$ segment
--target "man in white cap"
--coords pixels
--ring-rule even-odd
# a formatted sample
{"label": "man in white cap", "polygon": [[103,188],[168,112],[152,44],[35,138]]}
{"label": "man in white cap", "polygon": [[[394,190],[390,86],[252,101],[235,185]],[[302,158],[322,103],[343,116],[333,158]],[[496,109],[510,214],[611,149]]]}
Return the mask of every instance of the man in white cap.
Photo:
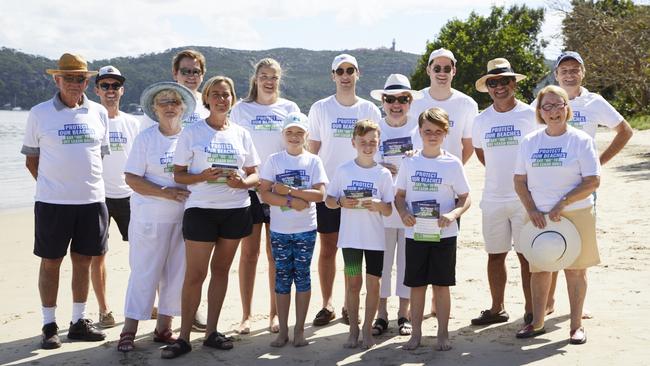
{"label": "man in white cap", "polygon": [[[119,110],[120,100],[124,93],[124,86],[125,78],[116,67],[109,65],[100,68],[95,80],[95,93],[99,96],[101,104],[107,109],[109,118],[109,134],[111,153],[103,159],[103,175],[109,220],[113,218],[120,232],[123,241],[128,241],[128,230],[130,218],[130,197],[133,192],[125,182],[124,167],[132,146],[135,136],[139,133],[140,121],[133,116]],[[99,307],[99,325],[103,327],[111,327],[115,325],[115,320],[112,312],[108,307],[106,297],[106,275],[105,254],[93,257],[91,267],[91,280]]]}
{"label": "man in white cap", "polygon": [[480,316],[471,320],[472,325],[484,325],[509,321],[509,316],[504,307],[504,298],[507,275],[505,260],[513,245],[519,259],[525,303],[525,323],[532,321],[532,305],[530,291],[530,275],[528,263],[520,251],[519,235],[527,214],[514,189],[513,176],[515,162],[521,140],[529,133],[537,128],[534,109],[515,98],[517,82],[527,77],[514,72],[509,62],[504,58],[496,58],[487,63],[487,73],[475,82],[477,91],[489,93],[494,103],[476,117],[473,124],[472,141],[478,158],[485,167],[485,183],[481,205],[482,214],[482,228],[488,259],[487,271],[492,301],[491,307],[481,312]]}
{"label": "man in white cap", "polygon": [[99,104],[89,100],[84,93],[90,78],[97,71],[89,71],[86,62],[81,56],[65,53],[59,60],[57,69],[46,69],[47,74],[53,75],[58,91],[54,98],[34,106],[29,112],[23,146],[21,152],[26,155],[26,167],[36,181],[35,208],[35,233],[34,254],[41,258],[38,287],[42,306],[43,322],[41,347],[46,350],[61,347],[55,315],[59,282],[60,267],[70,245],[70,256],[72,264],[72,293],[73,297],[72,318],[67,337],[74,340],[100,341],[105,339],[105,334],[93,326],[92,321],[85,317],[86,303],[88,294],[89,276],[92,257],[104,254],[106,250],[108,217],[102,173],[102,157],[110,153],[108,128],[109,118],[106,109]]}
{"label": "man in white cap", "polygon": [[[378,123],[381,118],[380,111],[373,103],[361,98],[356,95],[356,84],[360,74],[356,58],[348,54],[340,54],[333,59],[331,70],[332,79],[336,86],[336,93],[313,104],[309,112],[309,148],[311,152],[320,156],[323,162],[328,177],[333,177],[338,166],[354,158],[357,154],[351,143],[353,129],[357,120],[369,119]],[[317,213],[318,231],[320,235],[320,250],[318,268],[322,299],[322,307],[312,324],[319,326],[325,325],[335,318],[334,309],[332,305],[332,292],[336,269],[336,259],[338,235],[340,223],[340,209],[328,209],[323,202],[317,204]],[[344,307],[342,313],[343,321],[348,325],[347,313]]]}

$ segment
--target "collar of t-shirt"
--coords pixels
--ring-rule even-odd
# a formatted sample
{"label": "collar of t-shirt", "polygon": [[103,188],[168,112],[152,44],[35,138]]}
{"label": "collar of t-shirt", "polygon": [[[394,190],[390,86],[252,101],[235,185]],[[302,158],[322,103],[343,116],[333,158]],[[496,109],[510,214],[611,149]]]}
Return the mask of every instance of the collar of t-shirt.
{"label": "collar of t-shirt", "polygon": [[67,108],[68,109],[78,109],[83,108],[88,109],[89,105],[88,103],[88,99],[85,94],[85,92],[82,96],[82,103],[79,107],[71,108],[66,105],[61,101],[60,96],[60,92],[57,92],[54,97],[53,99],[53,103],[54,107],[57,111],[60,111]]}

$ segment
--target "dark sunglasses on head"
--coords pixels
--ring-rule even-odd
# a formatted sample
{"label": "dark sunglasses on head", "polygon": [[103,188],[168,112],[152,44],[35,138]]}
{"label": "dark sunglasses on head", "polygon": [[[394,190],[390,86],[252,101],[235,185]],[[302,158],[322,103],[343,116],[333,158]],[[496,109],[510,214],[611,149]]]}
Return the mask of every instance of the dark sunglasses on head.
{"label": "dark sunglasses on head", "polygon": [[100,89],[104,91],[113,90],[119,90],[122,86],[122,84],[118,82],[113,83],[109,83],[105,82],[106,83],[100,83],[99,85]]}
{"label": "dark sunglasses on head", "polygon": [[198,76],[202,75],[202,71],[200,69],[196,68],[192,69],[184,68],[180,68],[179,70],[181,74],[181,75],[186,76],[191,75]]}
{"label": "dark sunglasses on head", "polygon": [[74,83],[81,84],[87,80],[86,76],[82,75],[62,75],[61,77],[65,82],[70,83]]}
{"label": "dark sunglasses on head", "polygon": [[398,96],[398,97],[390,95],[384,95],[383,99],[385,103],[392,104],[396,102],[396,101],[400,104],[405,104],[409,103],[410,99],[410,96]]}
{"label": "dark sunglasses on head", "polygon": [[433,68],[434,73],[441,73],[439,72],[450,73],[452,70],[452,66],[450,66],[448,65],[443,67],[439,65],[435,65]]}
{"label": "dark sunglasses on head", "polygon": [[515,81],[515,77],[507,76],[509,77],[495,78],[491,78],[485,81],[487,87],[491,88],[495,88],[498,86],[505,86],[509,85],[511,81]]}
{"label": "dark sunglasses on head", "polygon": [[347,72],[348,75],[352,75],[357,70],[353,67],[349,67],[345,69],[341,68],[337,68],[335,71],[336,74],[340,76]]}
{"label": "dark sunglasses on head", "polygon": [[155,102],[155,104],[162,107],[169,106],[177,106],[181,105],[181,101],[176,99],[163,99]]}

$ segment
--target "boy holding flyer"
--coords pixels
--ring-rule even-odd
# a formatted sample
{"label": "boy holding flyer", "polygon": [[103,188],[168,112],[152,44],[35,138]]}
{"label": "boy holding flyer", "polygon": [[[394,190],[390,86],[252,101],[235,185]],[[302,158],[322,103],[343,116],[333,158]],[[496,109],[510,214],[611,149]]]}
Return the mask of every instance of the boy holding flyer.
{"label": "boy holding flyer", "polygon": [[363,281],[361,275],[361,266],[364,256],[366,264],[366,301],[364,322],[362,328],[363,348],[370,348],[375,344],[372,334],[372,321],[376,312],[379,298],[379,283],[382,273],[384,248],[385,244],[383,218],[391,215],[394,193],[391,172],[374,161],[380,138],[379,126],[375,122],[368,120],[360,120],[355,125],[352,137],[352,145],[357,151],[357,158],[339,166],[331,183],[328,187],[326,204],[329,209],[341,208],[341,223],[337,246],[342,249],[345,268],[347,300],[346,306],[350,320],[350,335],[343,347],[352,348],[358,347],[360,331],[358,324],[358,314],[361,288]]}
{"label": "boy holding flyer", "polygon": [[[448,333],[448,324],[450,313],[450,297],[449,286],[455,286],[456,242],[458,231],[457,219],[470,207],[469,186],[461,161],[457,157],[440,148],[449,130],[448,114],[440,108],[432,108],[423,112],[418,119],[419,131],[423,144],[423,151],[416,156],[404,160],[399,170],[396,185],[395,206],[406,228],[406,267],[404,284],[411,288],[411,317],[413,329],[410,340],[404,345],[404,349],[411,350],[419,346],[422,335],[421,329],[427,285],[432,285],[436,303],[438,326],[436,350],[445,351],[451,349]],[[459,200],[455,204],[455,196]]]}

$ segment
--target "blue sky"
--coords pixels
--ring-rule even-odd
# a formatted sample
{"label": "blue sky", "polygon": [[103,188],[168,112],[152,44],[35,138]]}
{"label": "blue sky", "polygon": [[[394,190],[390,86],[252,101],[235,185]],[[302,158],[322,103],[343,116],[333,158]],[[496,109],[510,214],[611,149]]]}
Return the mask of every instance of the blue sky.
{"label": "blue sky", "polygon": [[[101,1],[23,0],[3,3],[0,19],[0,46],[14,48],[24,52],[56,59],[64,52],[80,53],[90,60],[124,56],[136,56],[144,53],[159,52],[169,48],[192,45],[257,50],[284,47],[324,50],[389,47],[395,38],[398,50],[422,54],[427,40],[432,40],[447,21],[454,18],[466,19],[471,10],[483,15],[489,14],[491,5],[525,4],[530,7],[547,7],[543,0],[521,1],[508,0],[496,1],[457,0],[443,2],[427,0],[301,0],[250,0],[228,1],[161,0]],[[559,38],[562,15],[548,9],[542,37],[552,42],[545,52],[548,58],[554,58],[563,47]]]}

